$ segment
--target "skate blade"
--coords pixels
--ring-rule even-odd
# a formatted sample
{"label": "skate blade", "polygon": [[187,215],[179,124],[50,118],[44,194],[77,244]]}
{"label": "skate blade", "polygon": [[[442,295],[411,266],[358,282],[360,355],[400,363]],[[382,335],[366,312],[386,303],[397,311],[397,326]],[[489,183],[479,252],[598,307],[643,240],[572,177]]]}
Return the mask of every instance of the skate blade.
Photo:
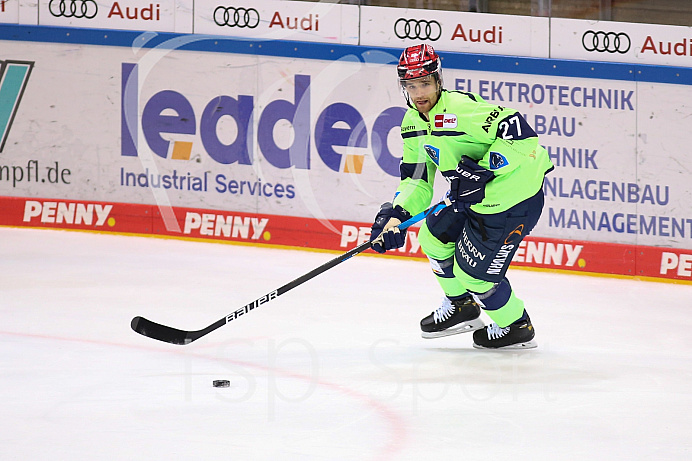
{"label": "skate blade", "polygon": [[489,348],[478,345],[474,342],[473,347],[477,349],[496,350],[519,350],[534,349],[538,347],[538,343],[533,340],[521,343],[515,344],[497,348]]}
{"label": "skate blade", "polygon": [[459,324],[444,330],[436,332],[422,332],[421,334],[422,338],[431,339],[454,335],[458,334],[471,332],[486,327],[482,319],[478,318],[473,320],[465,322]]}

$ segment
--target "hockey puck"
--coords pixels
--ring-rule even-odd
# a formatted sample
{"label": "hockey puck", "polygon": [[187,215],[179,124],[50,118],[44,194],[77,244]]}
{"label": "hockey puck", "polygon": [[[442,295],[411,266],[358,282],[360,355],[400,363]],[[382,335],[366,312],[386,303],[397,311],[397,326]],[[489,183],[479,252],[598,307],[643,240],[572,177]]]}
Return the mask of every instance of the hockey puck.
{"label": "hockey puck", "polygon": [[218,388],[223,387],[230,387],[230,381],[226,380],[214,380],[213,382],[213,386]]}

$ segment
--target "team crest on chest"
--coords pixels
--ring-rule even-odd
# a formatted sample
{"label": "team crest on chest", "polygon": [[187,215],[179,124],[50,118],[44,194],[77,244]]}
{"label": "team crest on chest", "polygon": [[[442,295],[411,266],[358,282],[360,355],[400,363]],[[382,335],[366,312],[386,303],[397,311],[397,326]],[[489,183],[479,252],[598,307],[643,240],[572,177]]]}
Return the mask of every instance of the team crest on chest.
{"label": "team crest on chest", "polygon": [[434,117],[434,127],[438,129],[456,128],[458,123],[458,119],[456,114],[450,114],[445,113],[441,114],[436,114]]}
{"label": "team crest on chest", "polygon": [[423,145],[425,151],[434,163],[439,166],[439,155],[440,153],[439,148],[437,148],[428,144]]}

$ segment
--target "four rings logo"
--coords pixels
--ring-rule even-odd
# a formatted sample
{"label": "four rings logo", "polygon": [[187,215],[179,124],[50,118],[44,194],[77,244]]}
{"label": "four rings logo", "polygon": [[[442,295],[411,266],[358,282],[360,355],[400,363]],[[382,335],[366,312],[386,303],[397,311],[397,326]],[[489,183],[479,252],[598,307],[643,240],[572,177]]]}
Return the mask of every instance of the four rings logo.
{"label": "four rings logo", "polygon": [[441,37],[442,29],[440,23],[434,20],[430,21],[413,19],[399,18],[394,25],[394,32],[397,37],[401,39],[415,39],[436,41]]}
{"label": "four rings logo", "polygon": [[628,52],[631,46],[631,41],[629,36],[623,32],[618,33],[610,32],[587,30],[582,37],[582,44],[585,50],[591,52],[595,51],[598,52],[619,53],[624,54]]}
{"label": "four rings logo", "polygon": [[218,6],[214,11],[214,22],[219,26],[223,26],[245,28],[255,28],[259,25],[260,19],[258,11],[253,8],[241,8]]}
{"label": "four rings logo", "polygon": [[93,19],[98,14],[98,7],[95,0],[50,0],[49,5],[49,11],[54,17],[79,18]]}

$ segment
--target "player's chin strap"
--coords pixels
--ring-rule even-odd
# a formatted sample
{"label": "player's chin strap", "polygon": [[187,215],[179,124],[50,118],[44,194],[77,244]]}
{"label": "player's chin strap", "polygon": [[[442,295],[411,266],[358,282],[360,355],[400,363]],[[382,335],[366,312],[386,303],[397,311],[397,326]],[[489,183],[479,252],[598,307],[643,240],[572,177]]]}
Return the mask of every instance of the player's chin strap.
{"label": "player's chin strap", "polygon": [[[154,322],[140,316],[134,317],[131,322],[131,327],[136,333],[161,341],[179,345],[186,345],[215,330],[285,293],[324,272],[368,249],[372,246],[372,242],[366,241],[358,246],[271,292],[237,309],[219,320],[200,330],[181,330]],[[399,225],[401,231],[422,220],[430,214],[438,211],[449,205],[449,201],[445,200],[412,217]]]}

